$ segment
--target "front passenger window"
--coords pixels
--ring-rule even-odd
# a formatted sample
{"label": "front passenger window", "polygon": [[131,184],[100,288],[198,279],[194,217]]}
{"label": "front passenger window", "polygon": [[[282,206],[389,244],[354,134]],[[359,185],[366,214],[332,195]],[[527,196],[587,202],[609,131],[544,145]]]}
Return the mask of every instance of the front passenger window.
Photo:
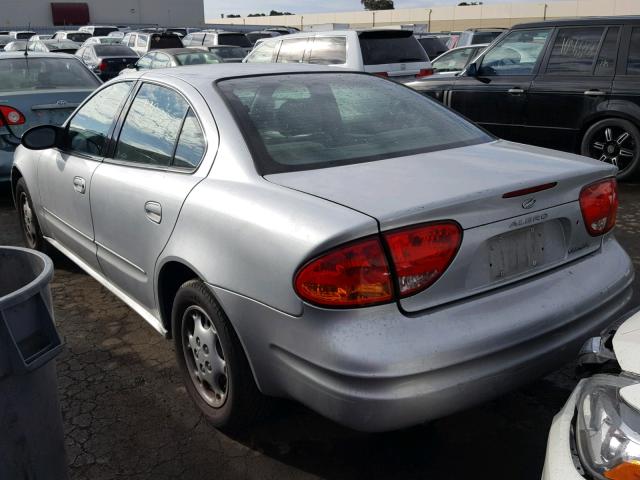
{"label": "front passenger window", "polygon": [[178,135],[189,106],[182,96],[168,88],[153,84],[143,84],[139,90],[130,108],[120,134],[115,155],[115,159],[133,163],[159,167],[167,167],[171,164]]}
{"label": "front passenger window", "polygon": [[83,105],[71,120],[69,124],[67,135],[69,149],[76,152],[99,156],[104,156],[109,131],[119,110],[130,92],[132,82],[120,82],[107,87],[99,92]]}
{"label": "front passenger window", "polygon": [[532,75],[535,67],[542,54],[550,29],[539,30],[516,30],[507,35],[484,56],[479,71],[479,76],[521,76]]}

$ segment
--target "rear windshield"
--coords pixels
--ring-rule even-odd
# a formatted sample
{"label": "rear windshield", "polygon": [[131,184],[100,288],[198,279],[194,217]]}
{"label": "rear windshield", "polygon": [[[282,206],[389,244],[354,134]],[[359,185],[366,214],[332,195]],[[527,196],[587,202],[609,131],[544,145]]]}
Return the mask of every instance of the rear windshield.
{"label": "rear windshield", "polygon": [[75,42],[82,43],[92,36],[90,33],[82,32],[78,32],[76,33],[69,33],[66,35],[67,39]]}
{"label": "rear windshield", "polygon": [[251,47],[251,43],[245,34],[228,34],[218,34],[218,45],[230,45],[247,48]]}
{"label": "rear windshield", "polygon": [[382,31],[378,32],[363,32],[359,37],[364,65],[373,65],[399,63],[414,62],[423,62],[428,61],[427,54],[415,38],[411,31]]}
{"label": "rear windshield", "polygon": [[93,34],[93,36],[105,36],[109,35],[109,33],[116,31],[118,31],[118,29],[113,27],[94,27]]}
{"label": "rear windshield", "polygon": [[183,45],[179,37],[175,35],[170,35],[153,34],[151,37],[151,42],[150,49],[176,48],[182,48]]}
{"label": "rear windshield", "polygon": [[210,64],[220,63],[219,58],[215,54],[207,52],[198,52],[196,51],[192,53],[183,53],[175,55],[175,57],[180,65],[186,66],[187,65]]}
{"label": "rear windshield", "polygon": [[489,141],[490,137],[473,125],[425,96],[390,81],[363,74],[351,73],[315,73],[261,76],[229,79],[216,83],[226,98],[251,149],[260,175],[319,168],[397,157]]}
{"label": "rear windshield", "polygon": [[126,46],[122,45],[95,45],[94,48],[96,55],[100,57],[107,56],[136,56],[136,54],[133,50]]}
{"label": "rear windshield", "polygon": [[243,58],[245,55],[245,51],[240,46],[235,48],[212,48],[211,51],[216,55],[222,58],[228,59],[231,58]]}
{"label": "rear windshield", "polygon": [[57,89],[94,89],[100,84],[99,80],[75,58],[20,58],[0,59],[0,91],[6,92],[13,91]]}
{"label": "rear windshield", "polygon": [[504,32],[500,31],[495,32],[475,32],[472,38],[471,44],[477,44],[492,43],[494,39],[503,33]]}
{"label": "rear windshield", "polygon": [[35,32],[21,32],[16,34],[16,39],[27,40],[36,34]]}
{"label": "rear windshield", "polygon": [[270,38],[273,36],[267,33],[248,33],[245,35],[249,38],[250,42],[255,43],[257,40],[265,38]]}

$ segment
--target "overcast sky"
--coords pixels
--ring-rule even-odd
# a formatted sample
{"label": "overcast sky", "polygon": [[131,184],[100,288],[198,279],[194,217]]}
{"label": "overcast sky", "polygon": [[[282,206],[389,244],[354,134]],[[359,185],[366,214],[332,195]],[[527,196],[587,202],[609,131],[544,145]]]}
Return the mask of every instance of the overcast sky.
{"label": "overcast sky", "polygon": [[[220,14],[235,14],[246,15],[250,13],[267,13],[271,10],[286,11],[297,14],[302,13],[345,11],[357,11],[363,8],[358,0],[325,0],[321,2],[306,0],[236,0],[232,2],[220,0],[204,0],[205,10],[205,17],[209,19],[220,18]],[[457,5],[461,0],[394,0],[395,8],[406,8],[423,7],[427,8],[440,5]],[[495,3],[508,3],[512,1],[532,1],[530,0],[484,0],[484,4]]]}

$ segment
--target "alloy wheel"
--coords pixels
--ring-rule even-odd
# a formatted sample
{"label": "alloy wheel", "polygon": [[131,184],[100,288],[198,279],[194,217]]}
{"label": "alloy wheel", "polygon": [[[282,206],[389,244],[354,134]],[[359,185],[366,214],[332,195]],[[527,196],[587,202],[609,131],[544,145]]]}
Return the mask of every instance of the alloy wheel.
{"label": "alloy wheel", "polygon": [[19,203],[22,215],[23,224],[23,228],[27,243],[29,248],[35,248],[37,241],[37,231],[32,210],[26,193],[22,192],[20,195],[20,201]]}
{"label": "alloy wheel", "polygon": [[634,163],[635,158],[638,153],[638,146],[637,141],[631,133],[622,128],[614,126],[608,125],[596,132],[590,140],[589,152],[591,157],[618,167],[621,174],[624,172]]}
{"label": "alloy wheel", "polygon": [[229,387],[227,363],[217,330],[209,315],[200,306],[194,305],[185,310],[182,320],[182,349],[189,372],[194,385],[199,394],[206,403],[215,408],[220,408],[226,402]]}

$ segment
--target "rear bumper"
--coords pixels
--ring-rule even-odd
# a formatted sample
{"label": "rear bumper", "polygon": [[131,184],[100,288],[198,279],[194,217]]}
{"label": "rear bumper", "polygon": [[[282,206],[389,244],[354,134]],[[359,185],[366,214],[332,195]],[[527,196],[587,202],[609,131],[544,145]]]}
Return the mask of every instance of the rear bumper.
{"label": "rear bumper", "polygon": [[398,429],[441,417],[482,402],[537,378],[575,358],[584,340],[609,326],[631,298],[632,267],[629,257],[613,238],[607,238],[599,252],[544,275],[479,296],[409,317],[402,315],[394,305],[352,310],[333,311],[306,306],[302,317],[293,317],[217,287],[212,288],[239,334],[261,390],[266,394],[293,398],[325,416],[357,430],[378,431]]}
{"label": "rear bumper", "polygon": [[12,150],[0,150],[0,183],[9,182],[10,180],[11,169],[13,164],[13,157],[15,148]]}

